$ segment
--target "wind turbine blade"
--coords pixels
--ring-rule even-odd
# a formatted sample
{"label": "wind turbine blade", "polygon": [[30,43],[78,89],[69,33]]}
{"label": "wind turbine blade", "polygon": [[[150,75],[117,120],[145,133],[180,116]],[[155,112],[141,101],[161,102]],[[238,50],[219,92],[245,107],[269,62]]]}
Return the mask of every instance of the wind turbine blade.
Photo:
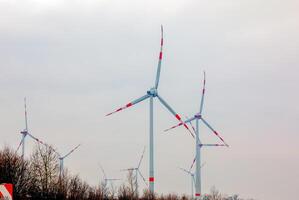
{"label": "wind turbine blade", "polygon": [[108,116],[117,112],[121,111],[134,105],[150,97],[151,96],[147,94],[133,101],[118,109],[110,113],[106,114],[106,116]]}
{"label": "wind turbine blade", "polygon": [[229,146],[218,133],[218,132],[213,129],[209,123],[208,125],[208,123],[205,119],[201,118],[203,122],[216,136],[228,147],[229,147]]}
{"label": "wind turbine blade", "polygon": [[101,164],[99,164],[101,170],[104,176],[104,179],[107,180],[107,177],[103,168]]}
{"label": "wind turbine blade", "polygon": [[161,66],[163,54],[163,27],[161,24],[161,37],[160,48],[159,59],[158,64],[156,77],[155,86],[156,90],[158,88],[160,75],[161,70]]}
{"label": "wind turbine blade", "polygon": [[146,147],[144,147],[142,155],[139,161],[139,163],[137,168],[138,170],[140,166],[145,152]]}
{"label": "wind turbine blade", "polygon": [[[189,171],[191,171],[193,167],[196,160],[196,155],[192,163]],[[201,166],[200,168],[201,168],[207,163],[204,162]]]}
{"label": "wind turbine blade", "polygon": [[191,172],[183,168],[178,168],[181,170],[185,172],[185,173],[192,174]]}
{"label": "wind turbine blade", "polygon": [[[195,128],[192,123],[192,120],[190,120],[189,123],[192,128],[192,129],[195,135],[196,131]],[[187,115],[186,118],[185,124],[188,119]]]}
{"label": "wind turbine blade", "polygon": [[120,171],[131,171],[135,169],[133,168],[129,168],[125,169],[121,169]]}
{"label": "wind turbine blade", "polygon": [[194,136],[190,129],[189,128],[186,123],[184,123],[179,115],[173,110],[161,96],[157,95],[158,98],[163,105],[167,108],[169,112],[173,114],[176,118],[176,119],[180,121],[189,132],[194,139]]}
{"label": "wind turbine blade", "polygon": [[25,117],[25,128],[27,129],[25,129],[28,133],[28,128],[27,115],[27,110],[26,97],[24,99],[24,103]]}
{"label": "wind turbine blade", "polygon": [[[188,119],[184,122],[180,122],[180,123],[174,126],[172,126],[172,127],[165,130],[164,129],[165,132],[178,127],[184,124],[185,122],[185,124],[190,122],[194,120],[195,118],[196,117],[191,117],[193,118]],[[194,127],[193,128],[195,131]]]}
{"label": "wind turbine blade", "polygon": [[29,133],[26,134],[33,139],[40,144],[41,144],[46,147],[49,148],[60,157],[60,154],[51,146],[41,140]]}
{"label": "wind turbine blade", "polygon": [[190,167],[190,170],[188,171],[191,171],[193,167],[196,160],[196,155],[195,158],[194,158],[192,163]]}
{"label": "wind turbine blade", "polygon": [[47,146],[46,143],[45,143],[36,137],[29,133],[26,134],[30,136],[28,137],[30,137],[36,141],[37,142],[43,145]]}
{"label": "wind turbine blade", "polygon": [[17,153],[19,149],[22,144],[23,143],[26,136],[25,134],[24,138],[23,136],[16,150]]}
{"label": "wind turbine blade", "polygon": [[206,77],[205,70],[204,72],[204,76],[203,87],[202,94],[201,98],[200,109],[199,113],[201,114],[203,109],[204,99],[205,93],[205,89]]}
{"label": "wind turbine blade", "polygon": [[228,146],[225,144],[200,144],[200,146]]}
{"label": "wind turbine blade", "polygon": [[70,155],[71,154],[80,146],[82,145],[80,144],[78,145],[74,148],[68,153],[64,156],[61,158],[63,159]]}
{"label": "wind turbine blade", "polygon": [[138,168],[137,170],[139,174],[142,178],[144,183],[145,183],[146,186],[148,186],[147,182],[146,181],[146,180]]}

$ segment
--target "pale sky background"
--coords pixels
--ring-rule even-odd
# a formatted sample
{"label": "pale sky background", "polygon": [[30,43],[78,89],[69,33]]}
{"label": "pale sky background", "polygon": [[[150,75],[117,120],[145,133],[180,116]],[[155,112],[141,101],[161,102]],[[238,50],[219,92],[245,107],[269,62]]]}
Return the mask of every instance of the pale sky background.
{"label": "pale sky background", "polygon": [[[144,94],[154,84],[159,48],[160,24],[164,25],[165,36],[164,57],[162,67],[159,92],[177,112],[191,116],[198,110],[202,83],[202,71],[207,70],[207,84],[204,114],[209,122],[218,130],[231,147],[227,148],[209,148],[202,151],[203,160],[208,164],[202,169],[203,193],[208,192],[213,185],[223,193],[230,194],[237,193],[245,198],[250,197],[260,200],[296,199],[298,195],[299,175],[298,123],[299,115],[298,75],[299,53],[299,0],[246,0],[240,1],[224,0],[168,0],[164,1],[116,0],[50,0],[0,0],[0,139],[0,146],[9,145],[16,148],[21,138],[20,131],[24,128],[23,97],[28,97],[29,132],[56,147],[63,154],[80,142],[83,146],[64,162],[73,175],[79,173],[82,178],[92,184],[97,184],[102,178],[98,165],[101,161],[109,177],[126,178],[119,170],[137,164],[144,145],[148,146],[148,101],[106,119],[105,114]],[[189,178],[177,168],[189,167],[194,155],[193,140],[182,127],[166,134],[162,131],[178,122],[159,103],[155,101],[155,121],[156,191],[160,193],[190,193]],[[205,128],[201,128],[204,142],[215,142],[219,141]],[[148,176],[148,150],[141,168],[143,175]],[[35,143],[28,138],[26,153],[27,158]]]}

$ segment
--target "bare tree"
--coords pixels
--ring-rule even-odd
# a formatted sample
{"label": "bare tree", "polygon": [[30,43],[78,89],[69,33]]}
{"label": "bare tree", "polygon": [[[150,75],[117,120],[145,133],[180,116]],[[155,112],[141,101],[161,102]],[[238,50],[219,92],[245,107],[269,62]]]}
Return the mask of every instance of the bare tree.
{"label": "bare tree", "polygon": [[143,192],[143,194],[141,198],[139,199],[144,200],[153,200],[157,198],[157,195],[150,192],[149,189],[144,189]]}
{"label": "bare tree", "polygon": [[58,183],[59,179],[59,173],[58,160],[57,156],[52,147],[46,145],[44,146],[38,145],[31,157],[30,163],[31,179],[31,183],[33,187],[33,190],[31,195],[37,198],[44,199],[54,199],[58,193],[59,185]]}
{"label": "bare tree", "polygon": [[4,149],[0,151],[0,183],[12,183],[14,186],[14,199],[27,199],[27,197],[29,197],[28,191],[30,187],[29,183],[30,177],[30,172],[28,169],[28,163],[29,162],[25,161],[12,150],[7,147],[4,148]]}
{"label": "bare tree", "polygon": [[136,183],[136,173],[134,176],[134,172],[133,170],[129,170],[127,175],[127,179],[128,187],[129,191],[128,191],[130,196],[131,196],[132,199],[138,199],[138,193],[137,188],[138,190],[137,184],[139,183]]}
{"label": "bare tree", "polygon": [[78,177],[80,176],[75,176],[71,178],[69,186],[68,195],[67,199],[69,200],[73,200],[82,199],[82,200],[87,199],[88,195],[89,186]]}

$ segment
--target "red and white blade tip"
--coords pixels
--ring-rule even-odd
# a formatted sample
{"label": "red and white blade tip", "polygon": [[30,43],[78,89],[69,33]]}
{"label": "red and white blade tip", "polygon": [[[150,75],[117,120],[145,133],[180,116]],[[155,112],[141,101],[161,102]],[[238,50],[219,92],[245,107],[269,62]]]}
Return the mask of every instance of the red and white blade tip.
{"label": "red and white blade tip", "polygon": [[123,110],[127,108],[132,106],[134,104],[131,103],[126,104],[125,106],[118,109],[110,113],[106,114],[106,116],[108,116]]}

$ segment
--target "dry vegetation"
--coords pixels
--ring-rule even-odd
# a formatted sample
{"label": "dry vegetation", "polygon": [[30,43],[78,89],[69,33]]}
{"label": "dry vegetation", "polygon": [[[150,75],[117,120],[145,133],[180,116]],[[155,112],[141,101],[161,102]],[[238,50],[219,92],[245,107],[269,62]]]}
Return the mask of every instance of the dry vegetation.
{"label": "dry vegetation", "polygon": [[[110,200],[116,199],[123,200],[151,199],[164,200],[180,200],[191,199],[187,196],[179,196],[175,194],[161,195],[151,195],[148,190],[144,190],[142,195],[137,194],[134,187],[132,173],[128,173],[127,181],[118,188],[109,189],[104,183],[101,183],[97,186],[92,186],[81,180],[78,175],[71,175],[65,170],[62,177],[59,177],[59,163],[57,155],[54,153],[53,149],[49,147],[37,146],[29,160],[24,160],[11,149],[6,147],[0,151],[0,183],[14,183],[14,200],[103,200],[101,199]],[[221,195],[215,188],[211,188],[211,193],[203,198],[203,200],[243,200],[236,195],[230,196]]]}

